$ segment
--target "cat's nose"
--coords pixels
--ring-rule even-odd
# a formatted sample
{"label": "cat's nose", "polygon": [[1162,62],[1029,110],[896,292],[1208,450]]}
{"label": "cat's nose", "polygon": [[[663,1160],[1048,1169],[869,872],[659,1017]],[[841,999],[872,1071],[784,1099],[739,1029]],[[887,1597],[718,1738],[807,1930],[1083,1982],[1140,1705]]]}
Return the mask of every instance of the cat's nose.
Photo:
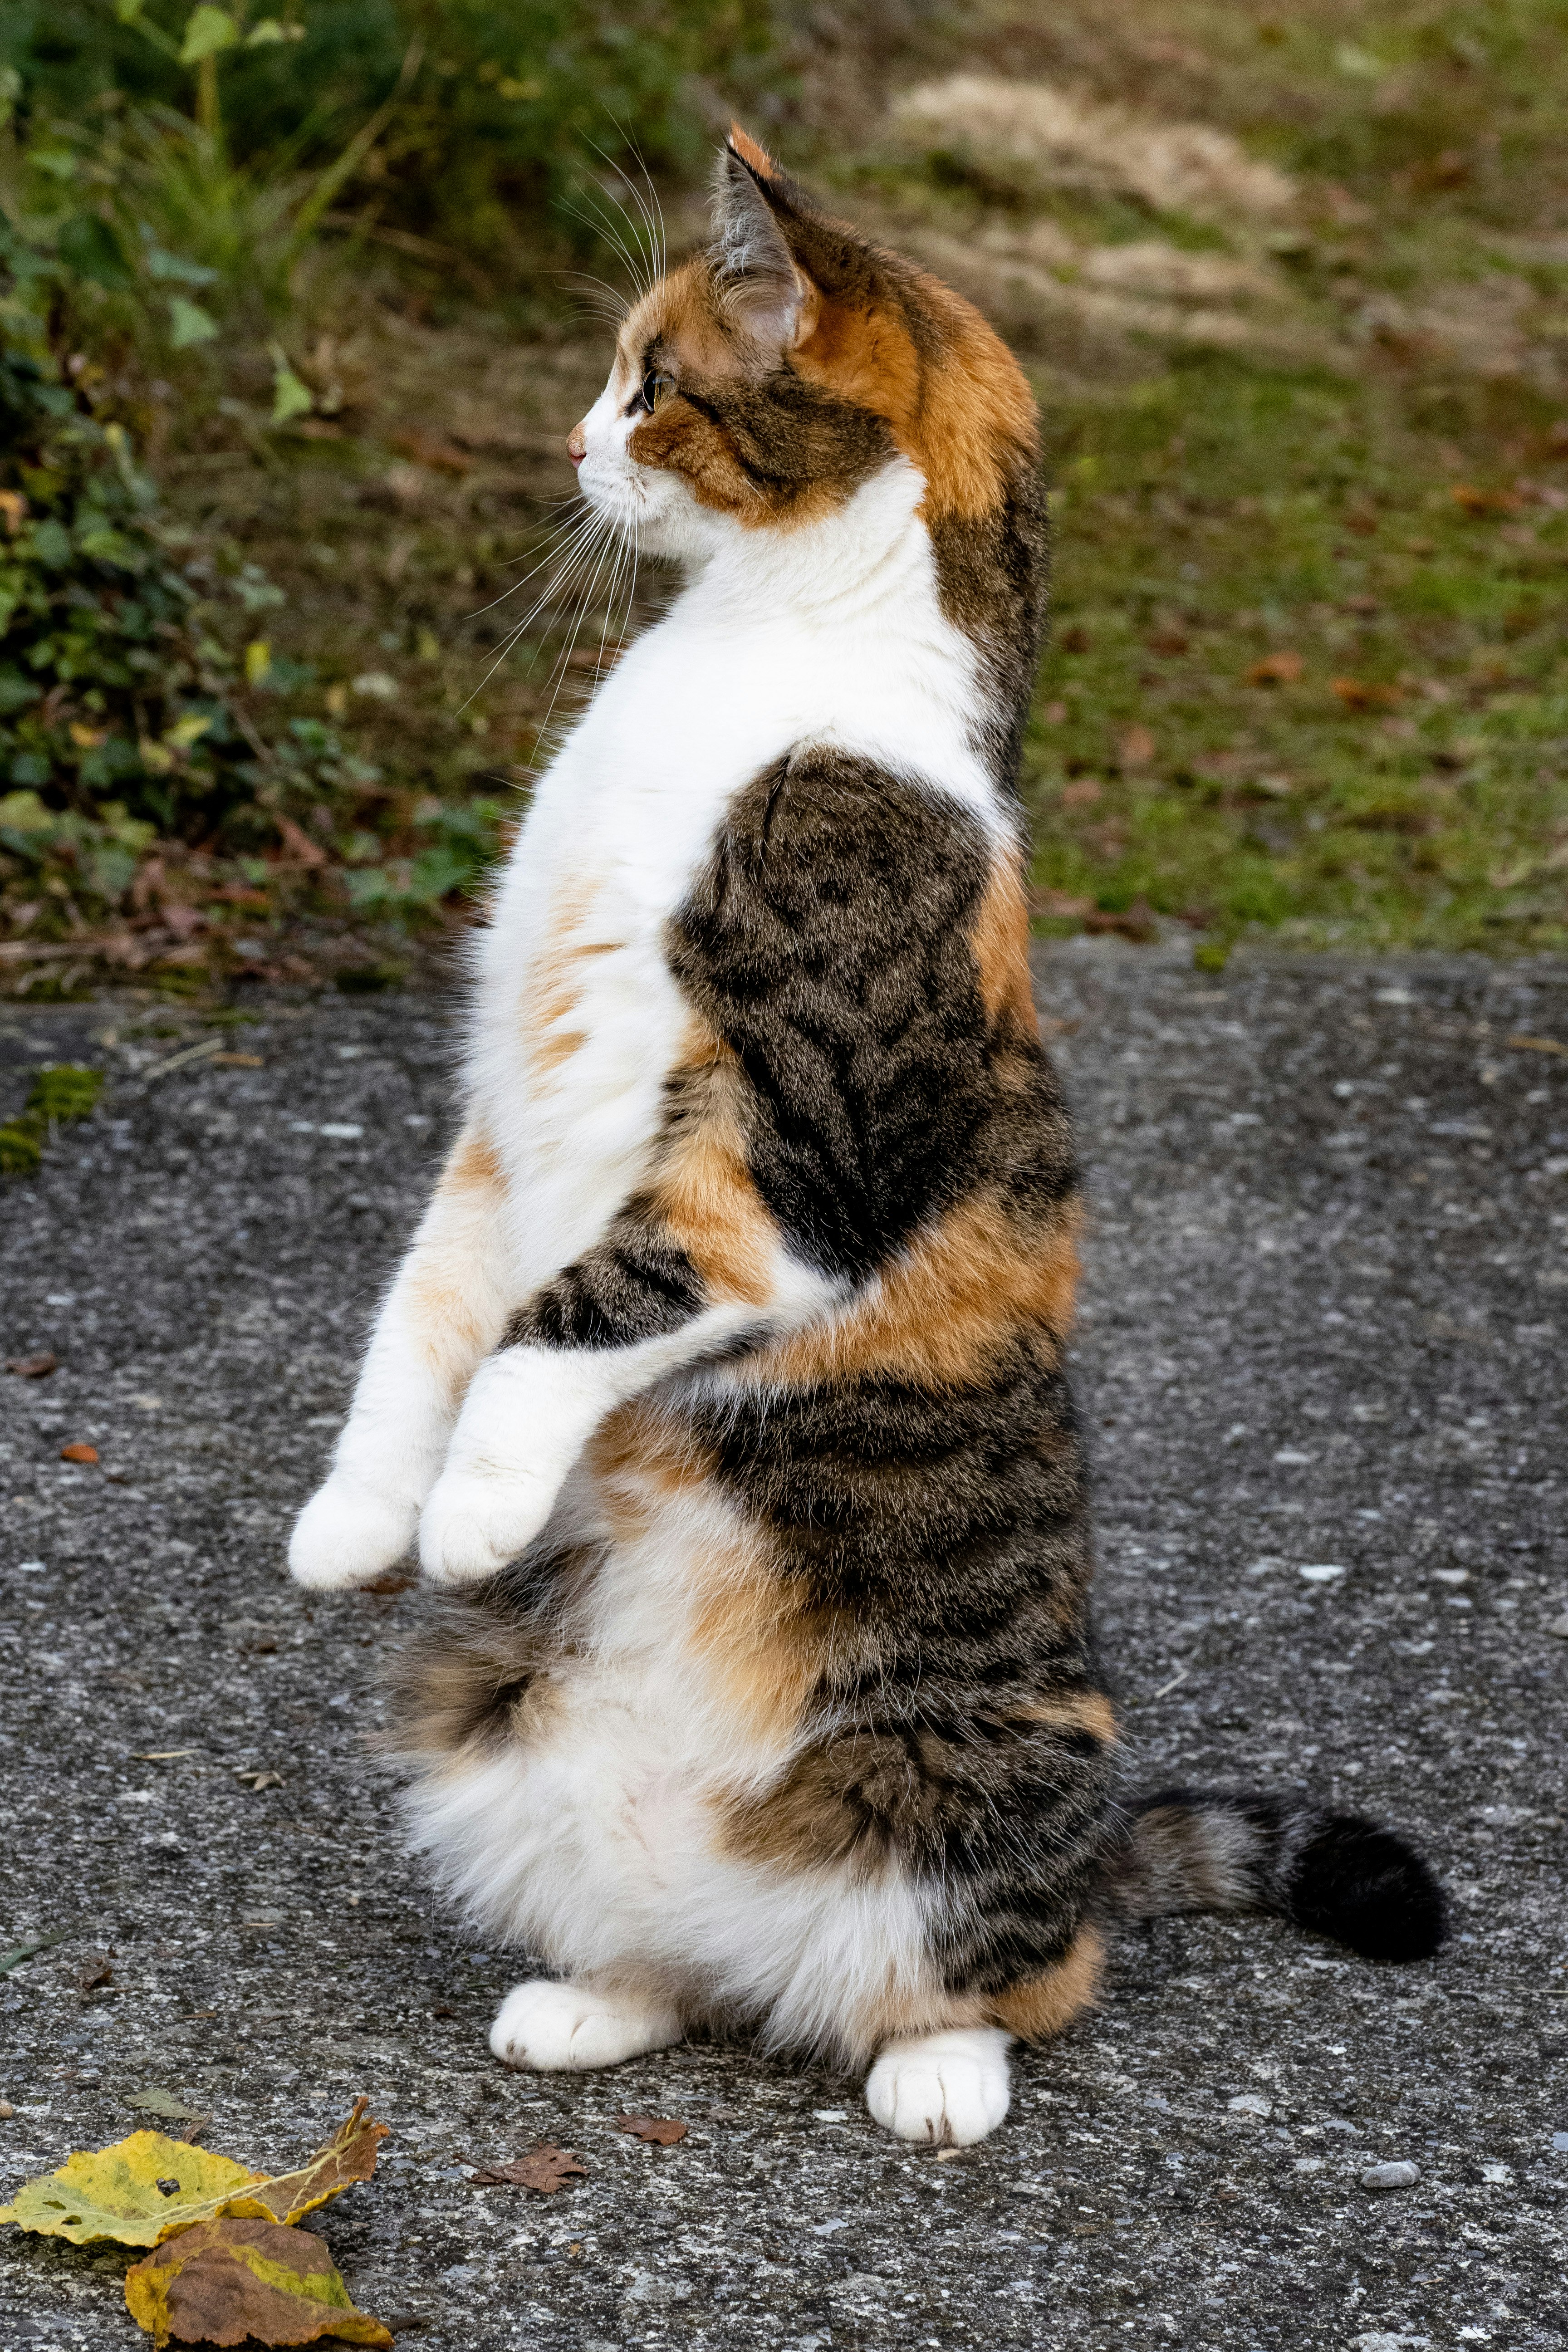
{"label": "cat's nose", "polygon": [[583,425],[579,424],[573,428],[567,442],[567,452],[574,467],[582,463],[587,453]]}

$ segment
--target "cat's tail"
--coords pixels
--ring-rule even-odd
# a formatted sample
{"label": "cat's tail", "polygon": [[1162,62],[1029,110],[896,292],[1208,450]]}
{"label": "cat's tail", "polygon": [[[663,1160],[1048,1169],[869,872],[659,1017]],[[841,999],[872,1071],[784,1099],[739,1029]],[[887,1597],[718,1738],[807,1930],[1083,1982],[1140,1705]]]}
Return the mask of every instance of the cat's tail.
{"label": "cat's tail", "polygon": [[1110,1859],[1107,1889],[1112,1907],[1125,1918],[1256,1907],[1282,1916],[1300,1928],[1336,1939],[1369,1958],[1406,1962],[1430,1957],[1444,1942],[1447,1927],[1444,1893],[1426,1861],[1403,1838],[1363,1817],[1258,1794],[1174,1788],[1146,1798],[1131,1810],[1121,1843]]}

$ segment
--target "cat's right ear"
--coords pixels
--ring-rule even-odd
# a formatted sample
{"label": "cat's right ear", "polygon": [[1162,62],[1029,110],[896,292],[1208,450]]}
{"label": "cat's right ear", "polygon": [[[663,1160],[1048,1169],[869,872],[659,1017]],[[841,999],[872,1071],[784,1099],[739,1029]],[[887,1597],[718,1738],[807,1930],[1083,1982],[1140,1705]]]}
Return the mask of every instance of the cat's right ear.
{"label": "cat's right ear", "polygon": [[714,184],[710,261],[722,301],[755,341],[784,353],[805,341],[815,329],[820,302],[816,287],[794,260],[773,192],[795,191],[763,150],[736,128],[721,152]]}

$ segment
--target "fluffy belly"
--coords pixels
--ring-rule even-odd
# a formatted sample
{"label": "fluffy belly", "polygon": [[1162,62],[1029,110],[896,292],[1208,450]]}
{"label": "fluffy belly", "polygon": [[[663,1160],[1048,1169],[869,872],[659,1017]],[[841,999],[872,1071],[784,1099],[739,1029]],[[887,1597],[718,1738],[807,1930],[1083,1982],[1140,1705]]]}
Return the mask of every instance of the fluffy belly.
{"label": "fluffy belly", "polygon": [[586,1665],[556,1680],[542,1702],[536,1736],[450,1760],[416,1785],[408,1798],[414,1837],[472,1918],[574,1979],[653,1970],[694,2010],[753,2021],[770,2042],[855,2053],[876,2043],[884,2017],[936,1998],[940,1987],[927,1950],[931,1897],[891,1865],[868,1877],[846,1866],[783,1870],[725,1851],[726,1804],[759,1770],[725,1780],[696,1754],[694,1716],[671,1709],[667,1657],[652,1678]]}

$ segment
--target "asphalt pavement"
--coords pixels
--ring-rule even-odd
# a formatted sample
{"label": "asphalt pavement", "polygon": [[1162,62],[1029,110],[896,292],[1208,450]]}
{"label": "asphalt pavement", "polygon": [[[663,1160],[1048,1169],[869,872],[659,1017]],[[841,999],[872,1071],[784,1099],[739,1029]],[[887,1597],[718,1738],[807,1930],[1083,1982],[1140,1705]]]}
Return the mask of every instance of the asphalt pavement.
{"label": "asphalt pavement", "polygon": [[[1173,950],[1079,942],[1039,951],[1040,998],[1079,1111],[1093,1213],[1077,1372],[1097,1468],[1101,1629],[1125,1715],[1130,1784],[1205,1780],[1306,1790],[1399,1823],[1423,1842],[1452,1890],[1456,1937],[1436,1962],[1392,1970],[1258,1919],[1173,1919],[1122,1937],[1099,2011],[1016,2066],[1014,2114],[983,2147],[942,2157],[893,2144],[868,2121],[857,2081],[706,2043],[572,2080],[508,2074],[489,2057],[484,2032],[519,1958],[475,1942],[400,1853],[393,1786],[372,1748],[382,1662],[422,1604],[417,1591],[312,1599],[285,1581],[283,1543],[349,1397],[360,1339],[450,1132],[454,1005],[437,995],[247,1001],[254,1018],[221,1028],[152,997],[0,1010],[0,1117],[20,1106],[30,1067],[68,1058],[110,1071],[101,1108],[58,1138],[37,1178],[0,1185],[0,1356],[57,1355],[47,1377],[0,1376],[5,1945],[58,1936],[0,1979],[0,2194],[64,2158],[186,2108],[208,2146],[258,2165],[297,2162],[364,2092],[392,2129],[379,2174],[314,2217],[358,2302],[422,2352],[821,2347],[1183,2347],[1183,2352],[1525,2352],[1568,2344],[1563,1732],[1568,1623],[1563,1409],[1568,1297],[1568,965],[1246,958],[1206,976]],[[97,2352],[142,2342],[121,2301],[121,2256],[0,2230],[0,2348]],[[469,2182],[473,2164],[521,2157],[545,2139],[587,2168],[552,2197]],[[628,2109],[689,2126],[668,2148],[616,2128]],[[1386,2164],[1415,2168],[1403,2188],[1363,2185]]]}

